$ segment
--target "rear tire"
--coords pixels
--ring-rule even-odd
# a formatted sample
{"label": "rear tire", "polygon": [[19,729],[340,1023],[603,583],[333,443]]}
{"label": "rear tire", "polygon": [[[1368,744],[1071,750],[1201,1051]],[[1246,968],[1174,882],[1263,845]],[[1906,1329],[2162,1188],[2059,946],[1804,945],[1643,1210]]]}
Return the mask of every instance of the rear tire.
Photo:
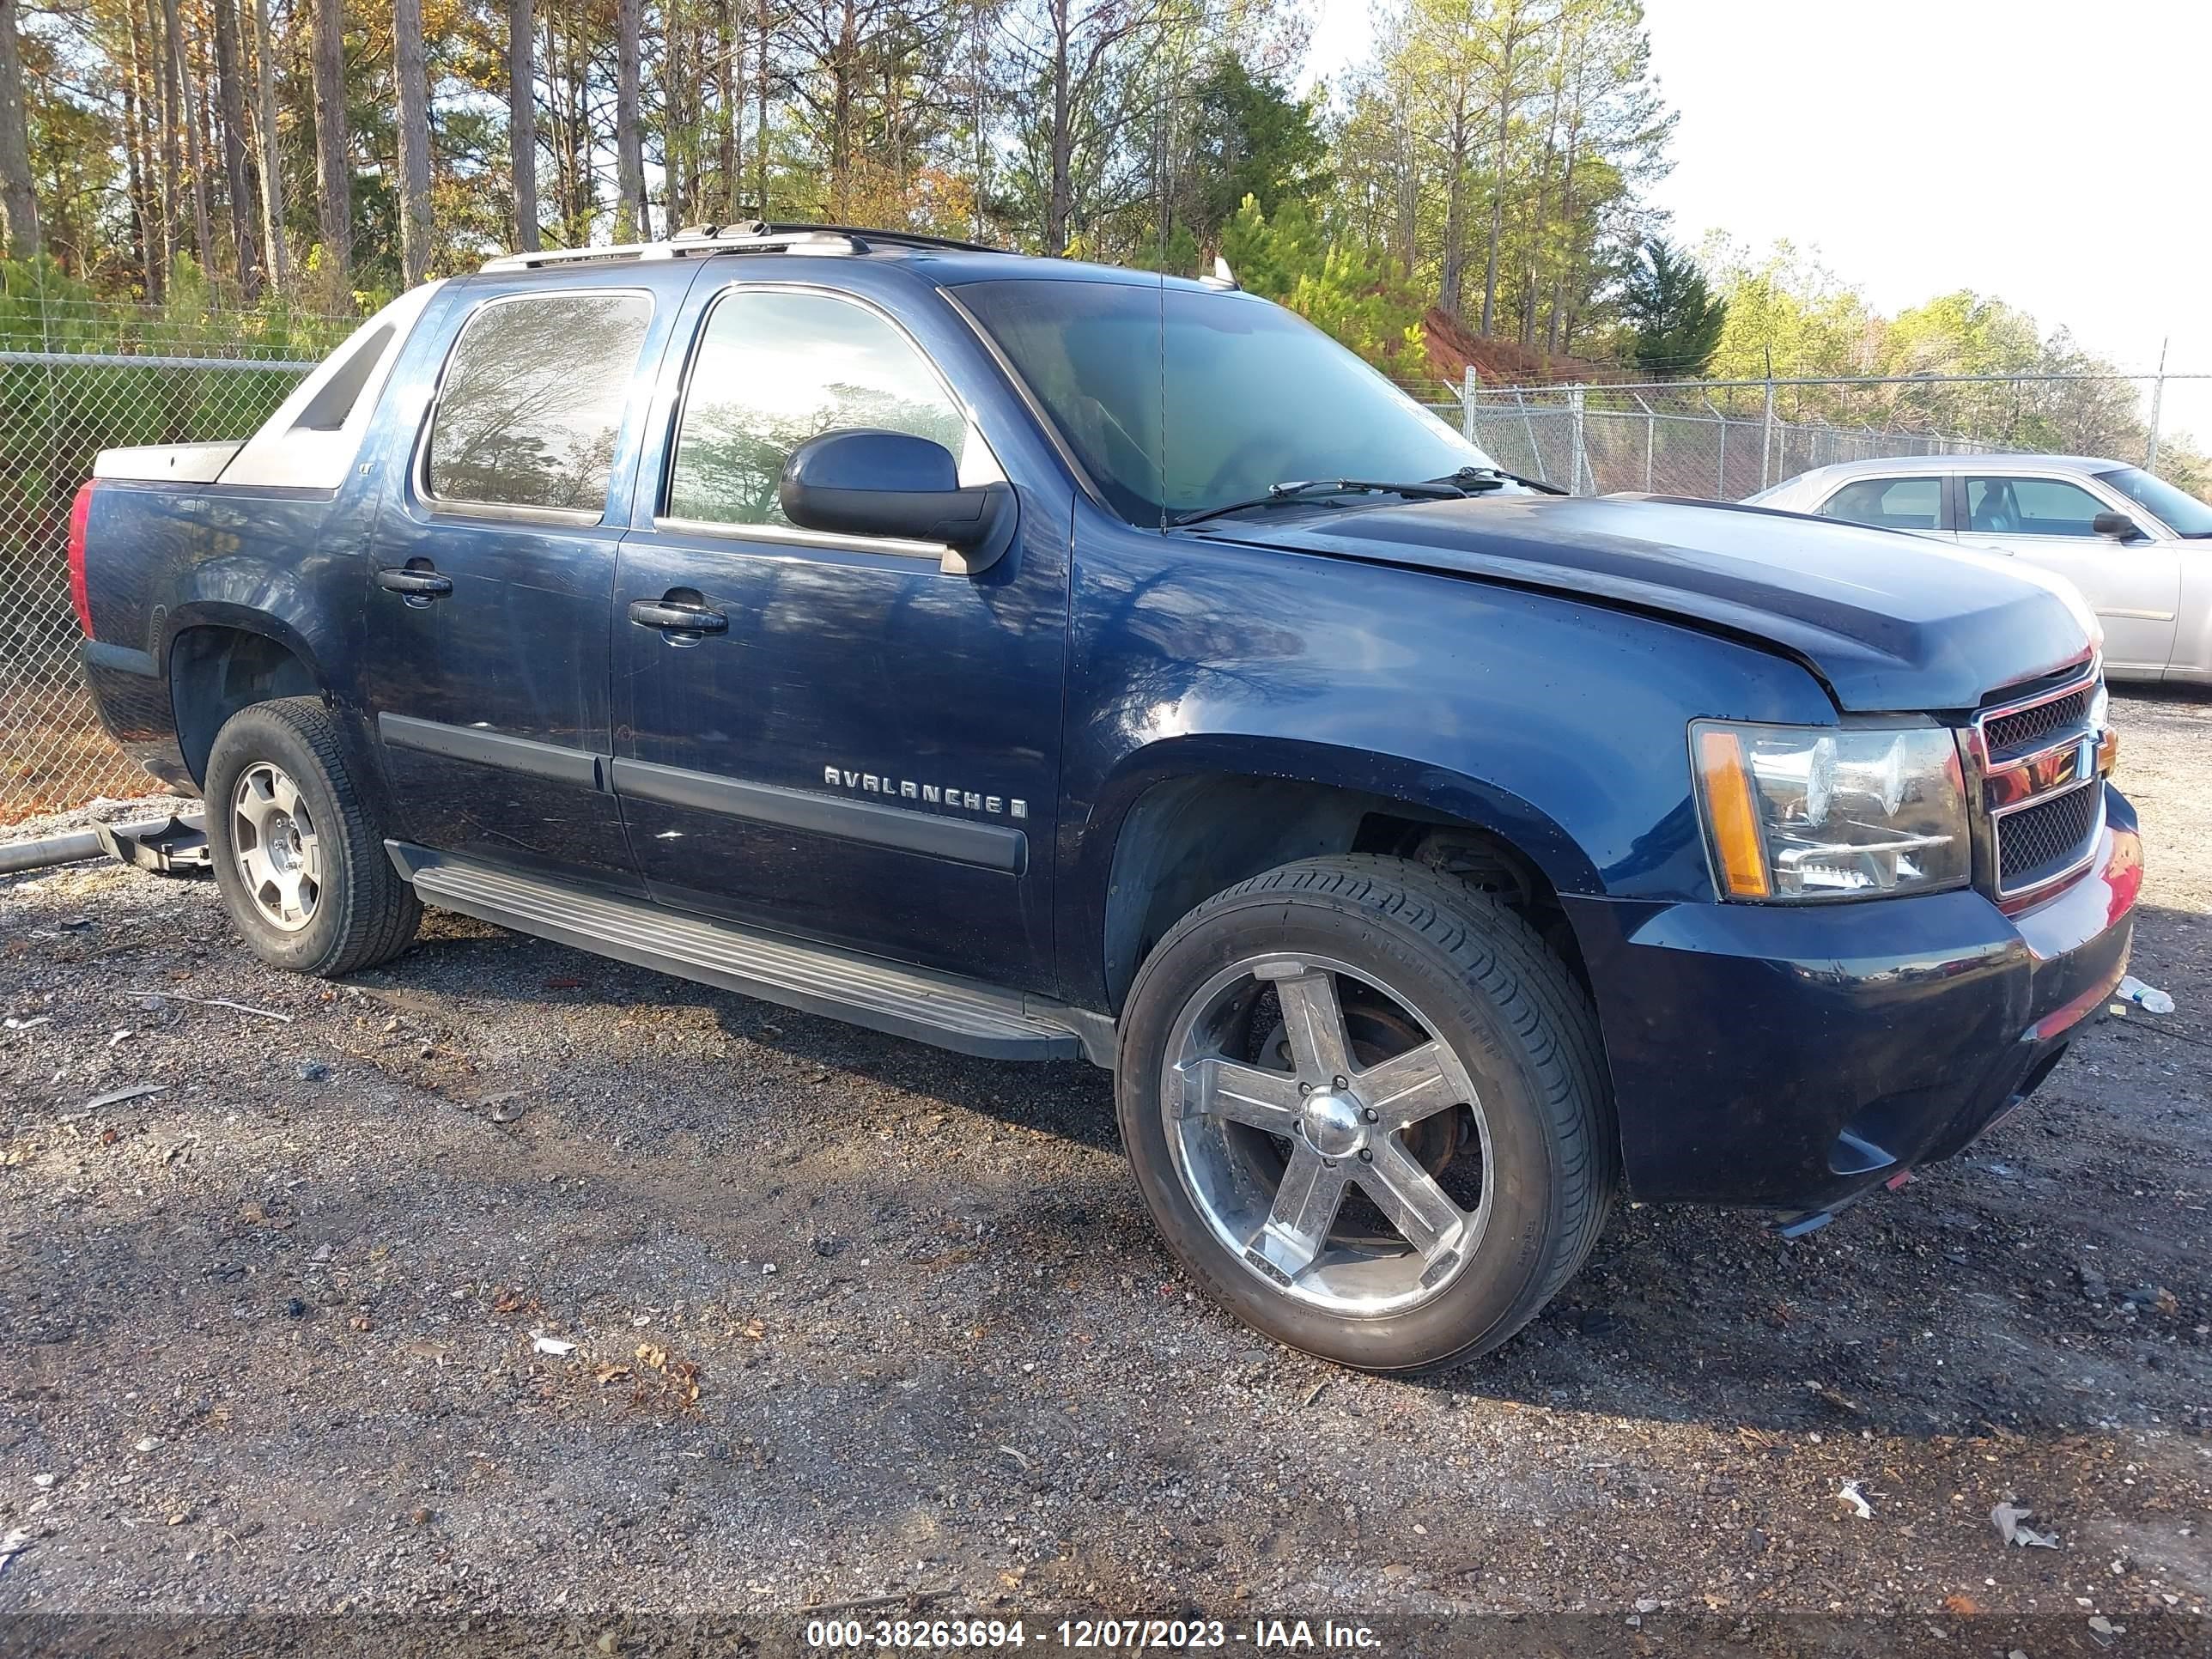
{"label": "rear tire", "polygon": [[1393,859],[1352,854],[1287,864],[1217,895],[1176,924],[1143,964],[1128,1000],[1116,1089],[1121,1127],[1143,1196],[1170,1249],[1216,1300],[1257,1330],[1288,1346],[1362,1370],[1403,1373],[1445,1368],[1498,1346],[1528,1322],[1580,1267],[1602,1230],[1618,1178],[1610,1102],[1594,1010],[1577,979],[1518,915],[1494,898],[1423,866]]}
{"label": "rear tire", "polygon": [[212,746],[205,780],[206,828],[216,880],[234,923],[256,956],[273,966],[318,977],[337,977],[396,957],[411,941],[421,916],[420,902],[386,856],[382,813],[368,793],[358,787],[339,721],[317,698],[293,697],[249,705],[224,723]]}

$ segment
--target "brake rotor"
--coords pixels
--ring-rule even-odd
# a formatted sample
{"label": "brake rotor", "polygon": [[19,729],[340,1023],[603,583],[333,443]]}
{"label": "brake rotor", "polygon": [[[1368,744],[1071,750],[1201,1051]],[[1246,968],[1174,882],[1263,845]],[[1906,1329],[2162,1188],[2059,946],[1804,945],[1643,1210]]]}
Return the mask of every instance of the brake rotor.
{"label": "brake rotor", "polygon": [[[1346,1032],[1356,1063],[1364,1069],[1429,1040],[1420,1027],[1395,1007],[1347,1000],[1344,1010]],[[1439,1176],[1462,1147],[1465,1112],[1457,1107],[1425,1118],[1403,1132],[1402,1141],[1409,1153],[1432,1175]],[[1274,1018],[1261,1042],[1254,1063],[1285,1070],[1293,1069],[1286,1029],[1271,994],[1267,1000]]]}

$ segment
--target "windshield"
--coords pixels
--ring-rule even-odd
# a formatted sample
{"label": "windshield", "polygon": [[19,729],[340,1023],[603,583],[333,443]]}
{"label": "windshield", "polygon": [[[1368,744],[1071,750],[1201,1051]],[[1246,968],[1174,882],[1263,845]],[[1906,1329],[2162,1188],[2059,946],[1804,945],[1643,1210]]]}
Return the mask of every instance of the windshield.
{"label": "windshield", "polygon": [[966,285],[958,295],[1012,362],[1115,512],[1143,526],[1264,495],[1275,483],[1336,477],[1412,483],[1447,477],[1462,467],[1494,465],[1484,453],[1351,353],[1290,312],[1250,295],[1131,283],[1013,279]]}
{"label": "windshield", "polygon": [[2212,537],[2212,507],[2181,489],[2139,468],[2131,467],[2097,475],[2102,481],[2132,499],[2180,536],[2194,538]]}

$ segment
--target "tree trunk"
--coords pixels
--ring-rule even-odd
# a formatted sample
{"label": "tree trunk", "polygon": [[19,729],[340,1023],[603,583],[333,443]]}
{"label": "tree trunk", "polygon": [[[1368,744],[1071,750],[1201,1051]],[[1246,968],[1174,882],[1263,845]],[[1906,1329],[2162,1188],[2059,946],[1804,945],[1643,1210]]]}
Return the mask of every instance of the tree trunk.
{"label": "tree trunk", "polygon": [[1422,181],[1419,159],[1415,145],[1413,111],[1401,104],[1400,110],[1400,143],[1396,155],[1395,241],[1402,274],[1411,281],[1418,261],[1418,221]]}
{"label": "tree trunk", "polygon": [[564,210],[568,240],[571,246],[582,246],[592,239],[597,198],[592,135],[589,125],[588,94],[591,62],[586,32],[588,23],[583,5],[573,0],[566,9],[565,30],[562,44],[566,100],[563,135],[567,153],[566,174],[568,193]]}
{"label": "tree trunk", "polygon": [[124,83],[126,147],[134,235],[143,294],[149,302],[161,299],[161,274],[158,236],[153,198],[153,156],[147,138],[146,112],[149,99],[144,77],[145,50],[143,28],[136,0],[128,4],[127,70]]}
{"label": "tree trunk", "polygon": [[857,70],[854,0],[842,0],[837,43],[829,55],[827,65],[831,80],[830,152],[830,218],[838,222],[850,222],[850,184],[853,82]]}
{"label": "tree trunk", "polygon": [[508,82],[509,141],[514,206],[515,246],[521,251],[534,252],[540,248],[538,199],[533,0],[509,0]]}
{"label": "tree trunk", "polygon": [[756,70],[755,213],[763,222],[769,218],[769,152],[771,23],[770,0],[757,0],[757,40],[755,55]]}
{"label": "tree trunk", "polygon": [[562,9],[556,5],[544,11],[543,71],[548,92],[549,143],[554,166],[553,191],[556,216],[564,241],[572,244],[570,207],[573,188],[571,179],[574,158],[568,114],[568,92],[565,39],[559,19]]}
{"label": "tree trunk", "polygon": [[1505,179],[1506,152],[1510,136],[1510,101],[1501,87],[1492,171],[1491,212],[1488,233],[1484,293],[1480,331],[1486,337],[1492,332],[1498,283]]}
{"label": "tree trunk", "polygon": [[1439,307],[1455,321],[1461,319],[1463,303],[1464,268],[1465,192],[1468,149],[1466,94],[1462,89],[1452,117],[1448,155],[1449,172],[1447,191],[1447,215],[1439,287]]}
{"label": "tree trunk", "polygon": [[33,258],[43,250],[43,238],[32,168],[15,0],[0,0],[0,214],[4,214],[8,254],[20,259]]}
{"label": "tree trunk", "polygon": [[173,74],[179,88],[179,100],[172,110],[173,118],[180,118],[185,135],[187,164],[190,171],[196,256],[204,273],[213,276],[212,246],[204,162],[198,106],[192,87],[191,69],[185,50],[185,38],[180,24],[177,0],[161,0]]}
{"label": "tree trunk", "polygon": [[986,31],[986,14],[981,0],[978,0],[972,36],[969,82],[971,137],[974,148],[972,191],[972,237],[980,243],[986,239],[985,204],[989,175],[988,135],[986,127],[985,94],[986,79],[990,66],[989,41]]}
{"label": "tree trunk", "polygon": [[646,205],[641,134],[640,131],[641,76],[641,27],[642,0],[617,0],[617,77],[616,115],[619,206],[615,239],[618,243],[650,240],[650,216]]}
{"label": "tree trunk", "polygon": [[421,0],[394,0],[400,220],[403,285],[410,288],[422,283],[428,275],[431,235],[430,193],[431,180],[426,50],[423,36]]}
{"label": "tree trunk", "polygon": [[662,132],[664,173],[664,228],[670,234],[685,222],[690,194],[687,175],[687,124],[679,112],[685,109],[684,86],[685,65],[682,46],[684,22],[676,0],[664,0],[662,13]]}
{"label": "tree trunk", "polygon": [[742,35],[737,26],[735,0],[717,0],[717,27],[720,52],[719,85],[722,220],[732,222],[740,217],[741,170],[740,145],[744,78]]}
{"label": "tree trunk", "polygon": [[285,207],[278,142],[275,70],[267,0],[253,0],[258,121],[259,180],[264,233],[274,281],[281,290],[289,289],[290,276],[285,226]]}
{"label": "tree trunk", "polygon": [[1492,331],[1498,283],[1510,123],[1518,102],[1515,76],[1516,58],[1528,33],[1528,21],[1516,5],[1509,15],[1505,33],[1499,40],[1495,86],[1497,123],[1492,176],[1492,201],[1480,330],[1486,337]]}
{"label": "tree trunk", "polygon": [[149,41],[155,65],[155,122],[159,135],[161,168],[162,294],[165,300],[171,286],[179,241],[179,200],[182,179],[176,111],[179,99],[174,58],[168,49],[169,35],[157,0],[146,0]]}
{"label": "tree trunk", "polygon": [[345,100],[343,16],[343,0],[313,0],[313,75],[319,181],[319,222],[325,257],[331,267],[331,278],[343,292],[350,288],[352,210],[350,141]]}
{"label": "tree trunk", "polygon": [[234,244],[242,293],[249,301],[258,296],[262,278],[260,256],[253,227],[252,190],[249,181],[240,42],[234,0],[213,0],[218,85],[226,179],[228,191]]}
{"label": "tree trunk", "polygon": [[1054,37],[1051,66],[1051,111],[1048,139],[1049,178],[1044,240],[1048,254],[1063,256],[1070,242],[1073,210],[1072,178],[1073,152],[1070,46],[1072,0],[1048,0]]}

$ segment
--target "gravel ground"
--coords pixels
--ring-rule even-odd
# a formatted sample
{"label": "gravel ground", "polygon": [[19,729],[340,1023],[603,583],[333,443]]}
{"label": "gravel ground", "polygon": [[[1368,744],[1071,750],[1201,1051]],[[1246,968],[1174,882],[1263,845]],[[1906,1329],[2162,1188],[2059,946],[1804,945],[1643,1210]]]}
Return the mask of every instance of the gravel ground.
{"label": "gravel ground", "polygon": [[[781,1612],[816,1606],[978,1610],[1606,1613],[1606,1628],[1672,1616],[1874,1615],[1945,1633],[1981,1614],[2042,1620],[2051,1653],[2203,1633],[2212,1588],[2212,1269],[2206,1261],[2212,944],[2212,698],[2122,696],[2123,780],[2143,813],[2150,857],[2136,969],[2181,1006],[2090,1029],[2031,1109],[1951,1163],[1795,1244],[1726,1212],[1625,1208],[1561,1302],[1499,1354],[1439,1381],[1386,1382],[1275,1349],[1195,1298],[1148,1230],[1117,1149],[1104,1073],[969,1061],[433,914],[417,947],[390,967],[332,987],[263,969],[234,941],[213,887],[94,865],[0,884],[0,1611]],[[2008,1500],[2058,1547],[2007,1547],[1988,1516]]]}

